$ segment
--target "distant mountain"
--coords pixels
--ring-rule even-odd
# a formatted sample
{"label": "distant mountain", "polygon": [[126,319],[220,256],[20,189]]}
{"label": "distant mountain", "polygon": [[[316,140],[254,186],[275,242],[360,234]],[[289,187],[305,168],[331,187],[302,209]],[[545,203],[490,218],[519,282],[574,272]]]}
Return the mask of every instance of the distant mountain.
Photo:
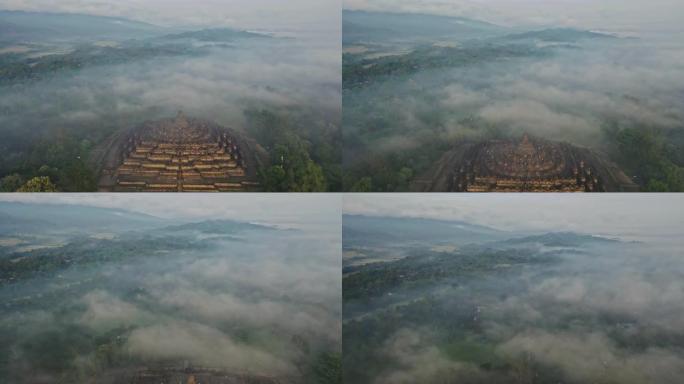
{"label": "distant mountain", "polygon": [[124,231],[158,227],[164,225],[164,220],[153,216],[117,209],[61,204],[43,204],[4,202],[0,202],[0,233],[5,234],[23,232],[33,232],[50,230],[57,231],[67,231],[78,230],[82,232],[99,231]]}
{"label": "distant mountain", "polygon": [[344,89],[365,86],[375,81],[382,80],[389,77],[409,75],[423,71],[441,68],[454,68],[488,64],[496,61],[544,57],[552,53],[553,47],[537,47],[533,44],[491,44],[489,39],[482,41],[471,41],[457,47],[446,47],[427,45],[420,46],[405,54],[383,56],[370,59],[365,57],[360,60],[343,59],[343,85]]}
{"label": "distant mountain", "polygon": [[575,232],[551,232],[553,233],[548,233],[507,240],[500,242],[508,245],[527,244],[535,243],[547,246],[571,247],[591,244],[606,244],[619,242],[619,240],[612,239],[590,235],[574,233]]}
{"label": "distant mountain", "polygon": [[193,48],[190,44],[161,44],[155,45],[147,43],[147,40],[137,41],[130,40],[115,47],[84,44],[73,50],[62,54],[52,54],[35,57],[29,55],[23,58],[14,58],[10,65],[0,66],[0,84],[10,84],[18,82],[41,80],[55,75],[78,71],[90,67],[116,65],[157,58],[201,54],[200,49]]}
{"label": "distant mountain", "polygon": [[470,39],[496,36],[506,32],[506,28],[484,22],[465,18],[422,14],[375,12],[343,10],[343,43],[348,44],[363,42],[381,42],[406,40],[413,41],[425,39],[453,38],[460,39]]}
{"label": "distant mountain", "polygon": [[204,42],[230,42],[239,39],[264,38],[270,38],[270,36],[262,34],[226,28],[217,28],[213,29],[204,29],[202,30],[185,32],[163,36],[162,38],[172,40],[192,39]]}
{"label": "distant mountain", "polygon": [[159,230],[165,232],[195,231],[206,234],[232,234],[249,230],[275,230],[276,228],[267,226],[249,223],[230,220],[210,220],[206,221],[169,226]]}
{"label": "distant mountain", "polygon": [[457,221],[448,221],[419,218],[407,218],[377,217],[354,215],[344,215],[343,220],[343,244],[348,245],[380,245],[389,246],[409,242],[419,241],[434,242],[443,242],[478,243],[499,240],[507,236],[506,232],[483,226]]}
{"label": "distant mountain", "polygon": [[[0,12],[0,48],[8,46],[9,55],[0,55],[0,85],[29,81],[42,80],[58,74],[73,73],[90,67],[118,65],[157,58],[163,58],[183,56],[195,56],[207,53],[208,49],[197,46],[196,41],[223,43],[243,39],[270,38],[270,36],[250,32],[227,29],[208,29],[168,34],[169,30],[142,23],[113,18],[105,18],[93,16],[13,12]],[[12,45],[20,45],[18,53],[13,53]],[[3,16],[9,20],[15,20],[20,23],[4,21]],[[41,23],[44,18],[47,22]]]}
{"label": "distant mountain", "polygon": [[537,40],[547,42],[572,43],[582,40],[591,39],[616,39],[617,37],[612,35],[588,31],[566,28],[555,28],[509,35],[503,38],[507,40]]}
{"label": "distant mountain", "polygon": [[108,39],[115,40],[120,40],[151,37],[168,33],[167,29],[150,24],[120,18],[77,14],[33,12],[12,11],[0,11],[0,42],[13,43],[62,40],[79,41],[91,41]]}

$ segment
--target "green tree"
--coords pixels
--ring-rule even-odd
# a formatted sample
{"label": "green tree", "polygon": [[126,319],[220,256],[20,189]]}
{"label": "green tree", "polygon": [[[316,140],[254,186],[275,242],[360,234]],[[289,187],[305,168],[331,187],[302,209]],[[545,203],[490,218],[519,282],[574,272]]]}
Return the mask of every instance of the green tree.
{"label": "green tree", "polygon": [[31,170],[32,176],[48,176],[61,190],[72,192],[92,191],[96,190],[96,181],[94,173],[86,163],[86,160],[89,156],[91,144],[88,140],[77,140],[67,136],[58,135],[56,139],[43,141],[36,144],[26,162],[25,167]]}
{"label": "green tree", "polygon": [[266,191],[283,191],[302,192],[334,190],[341,190],[342,186],[341,180],[342,172],[340,164],[341,154],[341,146],[338,142],[340,133],[330,124],[325,124],[318,120],[313,120],[315,127],[309,126],[312,120],[311,116],[301,116],[285,112],[276,113],[268,110],[247,110],[245,113],[248,129],[258,142],[267,149],[270,155],[270,162],[271,166],[261,170],[261,182]]}
{"label": "green tree", "polygon": [[671,160],[672,156],[667,150],[664,139],[658,131],[641,127],[620,129],[615,135],[620,162],[630,174],[636,175],[646,191],[655,192],[672,192],[684,190],[684,178],[682,174],[682,169]]}
{"label": "green tree", "polygon": [[22,186],[16,192],[58,192],[57,188],[51,181],[49,177],[45,176],[35,177],[28,181]]}
{"label": "green tree", "polygon": [[372,181],[371,177],[363,177],[354,184],[350,190],[352,192],[371,192],[372,190]]}
{"label": "green tree", "polygon": [[291,133],[287,134],[281,134],[280,142],[271,150],[271,166],[262,172],[262,183],[267,191],[274,192],[320,192],[326,190],[326,183],[323,171],[311,158],[306,144],[294,134]]}
{"label": "green tree", "polygon": [[293,134],[289,134],[285,139],[283,143],[276,144],[271,153],[271,166],[261,172],[262,184],[266,191],[277,192],[305,192],[326,191],[326,184],[322,169],[312,161],[307,150],[306,144]]}
{"label": "green tree", "polygon": [[0,179],[0,192],[13,192],[20,188],[24,183],[24,179],[18,174],[14,173],[6,176]]}
{"label": "green tree", "polygon": [[314,375],[316,379],[316,383],[323,384],[342,384],[342,379],[341,356],[339,353],[321,353],[318,357],[314,365]]}

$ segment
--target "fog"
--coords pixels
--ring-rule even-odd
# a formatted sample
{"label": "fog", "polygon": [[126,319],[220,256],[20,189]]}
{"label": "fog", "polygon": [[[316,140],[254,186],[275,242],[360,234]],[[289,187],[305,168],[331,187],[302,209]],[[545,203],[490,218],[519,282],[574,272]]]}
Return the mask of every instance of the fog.
{"label": "fog", "polygon": [[542,274],[527,282],[528,291],[519,296],[514,295],[490,308],[494,317],[487,332],[507,340],[496,347],[498,352],[511,357],[529,354],[541,363],[558,367],[571,382],[581,382],[601,380],[628,383],[648,382],[661,383],[670,382],[683,373],[684,359],[681,343],[684,325],[680,320],[683,312],[684,287],[680,283],[684,268],[681,252],[675,247],[662,248],[658,243],[642,247],[637,245],[605,250],[587,257],[573,257],[552,271]]}
{"label": "fog", "polygon": [[252,108],[288,109],[293,114],[309,114],[330,124],[339,116],[339,91],[336,87],[339,77],[335,47],[293,40],[280,40],[255,43],[230,49],[219,49],[199,57],[184,57],[177,59],[161,59],[106,68],[86,69],[73,76],[55,78],[20,87],[5,88],[0,103],[5,112],[2,117],[3,129],[7,135],[34,138],[49,129],[78,130],[89,136],[111,132],[141,120],[172,116],[181,108],[187,115],[209,119],[238,130],[245,130],[245,109]]}
{"label": "fog", "polygon": [[[123,225],[105,230],[96,226],[78,229],[78,219],[54,229],[14,232],[4,228],[1,238],[19,238],[21,245],[4,242],[1,249],[2,277],[0,282],[2,337],[0,376],[9,382],[54,383],[66,380],[82,382],[129,382],[140,372],[168,369],[176,370],[214,368],[230,374],[253,376],[255,380],[299,383],[322,382],[317,372],[330,372],[329,360],[339,355],[341,333],[339,224],[327,218],[283,212],[291,219],[258,225],[223,220],[211,221],[194,216],[187,219],[161,219],[145,215],[147,228],[131,232]],[[99,212],[105,222],[107,215],[129,217],[134,214],[107,208],[101,211],[71,204],[58,206],[54,209],[81,213],[84,218],[91,212]],[[36,204],[12,205],[25,213],[25,220],[34,220]],[[175,204],[192,205],[199,197],[176,198]],[[289,204],[305,212],[304,199],[290,199]],[[73,224],[76,228],[65,232]]]}
{"label": "fog", "polygon": [[[631,199],[633,210],[625,215],[637,221],[644,217],[643,241],[615,240],[585,236],[597,234],[592,227],[578,230],[579,234],[559,233],[559,224],[550,218],[546,228],[530,232],[512,229],[504,234],[511,240],[500,240],[492,235],[491,241],[476,245],[467,240],[452,240],[461,232],[453,225],[454,236],[418,243],[410,232],[397,236],[414,239],[403,247],[411,250],[402,260],[392,261],[389,254],[384,261],[348,268],[344,277],[345,374],[359,382],[430,383],[522,383],[545,382],[585,383],[674,383],[684,372],[684,304],[684,261],[681,249],[681,216],[677,213],[660,213],[664,223],[676,225],[670,235],[651,233],[659,231],[642,211],[649,205]],[[344,250],[371,253],[375,249],[391,253],[396,241],[369,248],[357,243],[357,237],[345,237]],[[452,214],[441,219],[461,223],[465,216],[451,210],[459,200],[430,204]],[[467,208],[483,216],[492,215],[485,196]],[[518,218],[521,228],[526,228],[531,215],[521,214]],[[367,233],[369,238],[382,239],[382,228]],[[517,205],[534,211],[534,204],[518,201]],[[410,200],[402,203],[407,209],[421,205]],[[591,203],[582,207],[575,202],[572,209],[588,209]],[[494,207],[501,203],[497,197],[490,197]],[[354,229],[353,221],[345,221],[350,231]],[[369,360],[363,371],[358,363]],[[409,223],[419,217],[399,219]],[[435,246],[450,244],[452,249]],[[461,230],[468,230],[467,219]],[[602,209],[596,203],[597,215]]]}
{"label": "fog", "polygon": [[512,195],[502,194],[482,194],[460,195],[438,194],[394,194],[345,196],[342,201],[345,214],[351,214],[403,218],[427,218],[441,220],[461,220],[470,224],[478,224],[506,231],[540,232],[545,230],[557,232],[587,232],[613,237],[627,236],[627,240],[633,237],[654,238],[679,235],[684,224],[684,204],[679,194],[612,194],[605,196],[587,194],[565,195],[528,193]]}
{"label": "fog", "polygon": [[[59,78],[8,90],[0,101],[7,112],[3,117],[3,129],[17,136],[37,135],[51,129],[79,129],[93,135],[90,131],[113,130],[122,125],[131,124],[140,119],[153,119],[174,114],[180,108],[188,115],[210,119],[244,132],[246,126],[244,111],[248,108],[292,109],[293,113],[308,113],[321,119],[339,117],[339,98],[335,85],[338,75],[335,64],[337,60],[332,54],[334,49],[312,52],[307,43],[277,41],[233,50],[215,52],[205,57],[155,61],[121,66],[104,71],[100,69],[85,70],[75,77]],[[273,61],[271,55],[279,56],[281,60]],[[35,112],[26,114],[27,109]]]}
{"label": "fog", "polygon": [[4,9],[40,12],[82,13],[103,16],[121,17],[155,24],[171,26],[228,26],[238,28],[277,31],[306,31],[323,30],[339,33],[339,11],[340,5],[338,0],[299,0],[284,2],[276,0],[259,0],[255,1],[237,0],[226,1],[214,0],[204,0],[191,4],[178,0],[130,0],[120,1],[115,4],[102,0],[93,1],[73,0],[56,2],[41,0],[2,0],[0,6]]}
{"label": "fog", "polygon": [[[214,220],[229,219],[248,222],[267,223],[285,228],[311,229],[320,223],[324,226],[339,225],[342,200],[340,196],[335,194],[308,194],[304,196],[296,194],[283,195],[276,198],[268,194],[238,194],[229,198],[215,194],[191,194],[187,197],[180,197],[181,201],[191,200],[192,204],[178,204],[179,197],[174,194],[133,194],[100,193],[96,194],[52,194],[47,198],[39,194],[0,194],[0,201],[24,203],[49,204],[53,206],[72,205],[129,210],[162,218],[182,221],[203,220],[210,219]],[[301,200],[306,199],[306,207],[302,207]]]}
{"label": "fog", "polygon": [[[211,2],[195,7],[192,13],[185,4],[129,3],[110,8],[94,2],[95,11],[85,16],[37,13],[5,13],[10,40],[0,45],[8,49],[0,58],[3,63],[0,91],[0,120],[3,154],[0,163],[3,176],[17,173],[25,179],[46,175],[38,169],[59,169],[58,176],[50,175],[61,191],[89,191],[96,188],[89,179],[96,178],[103,146],[113,134],[127,130],[149,120],[172,117],[181,109],[187,116],[210,120],[256,140],[270,153],[278,135],[265,139],[257,116],[270,115],[269,127],[282,135],[293,134],[306,145],[314,162],[329,176],[331,167],[340,165],[334,142],[339,135],[341,106],[339,62],[340,23],[316,27],[281,14],[282,25],[273,25],[268,4],[248,6]],[[157,11],[162,16],[178,16],[174,23],[163,25],[138,24],[127,19],[102,19],[92,15],[127,16],[117,8],[127,8],[143,5],[149,15]],[[236,21],[193,23],[184,21],[182,15],[200,18],[211,10],[216,17],[232,13]],[[44,28],[60,28],[54,36],[46,35],[40,24],[45,21],[59,23],[69,17],[82,17],[77,21],[67,21],[74,29],[50,26]],[[75,2],[64,9],[59,6],[8,6],[3,8],[78,12]],[[62,145],[50,159],[33,153],[47,151],[39,148],[55,142]],[[86,175],[77,176],[64,163],[75,158]],[[245,28],[260,35],[240,36],[233,32]],[[174,37],[181,32],[196,33],[195,37],[181,39]],[[112,22],[121,36],[106,33]],[[329,177],[326,181],[333,189],[340,182]],[[306,8],[314,14],[324,8],[318,5]],[[250,14],[250,18],[241,19],[241,12]],[[85,7],[78,13],[88,13],[89,7]]]}
{"label": "fog", "polygon": [[658,0],[649,2],[647,7],[641,0],[603,0],[599,1],[583,0],[554,0],[550,1],[524,0],[466,0],[452,1],[430,0],[405,0],[401,1],[379,0],[343,0],[345,9],[376,11],[421,13],[441,15],[460,16],[485,20],[505,25],[546,26],[555,25],[605,30],[644,31],[682,30],[678,14],[684,11],[681,2],[674,0]]}
{"label": "fog", "polygon": [[[619,136],[634,132],[647,137],[643,148],[657,147],[663,158],[641,160],[659,169],[675,167],[678,181],[668,180],[671,192],[681,190],[681,152],[684,122],[684,109],[681,102],[684,91],[684,40],[682,34],[664,22],[656,29],[633,25],[623,28],[615,24],[632,19],[618,12],[608,13],[601,19],[589,21],[579,17],[575,23],[564,23],[551,18],[545,22],[531,23],[519,19],[516,23],[481,27],[490,32],[478,35],[466,28],[472,20],[435,18],[432,23],[445,27],[439,34],[423,35],[431,16],[404,14],[405,24],[387,25],[378,28],[405,28],[395,40],[381,35],[353,12],[345,14],[345,55],[344,106],[345,164],[349,171],[350,189],[364,177],[375,179],[374,191],[406,190],[406,182],[400,179],[408,173],[410,178],[421,174],[447,150],[464,141],[521,136],[523,132],[556,141],[565,141],[594,150],[615,162],[645,188],[651,180],[665,180],[659,171],[645,170],[630,161]],[[429,3],[449,8],[452,2],[402,2],[393,6],[386,2],[352,2],[347,8],[391,12],[421,12],[423,4],[428,14],[444,14],[430,11]],[[545,36],[536,32],[569,27],[584,31],[598,31],[613,37]],[[510,16],[514,5],[529,10],[525,2],[485,2],[476,4]],[[497,23],[495,15],[451,12],[450,15]],[[638,14],[646,17],[673,11],[680,5],[659,8],[657,4]],[[562,2],[534,3],[544,15],[554,16],[551,6]],[[568,13],[574,10],[588,11],[591,7],[566,5]],[[625,5],[625,11],[636,15],[637,9]],[[533,31],[524,39],[509,37]],[[604,7],[622,9],[622,2]],[[369,52],[354,53],[361,46]],[[378,53],[397,55],[377,58]],[[492,47],[503,50],[492,54]],[[442,65],[440,58],[451,61]],[[415,17],[427,18],[420,23]],[[382,13],[371,13],[382,19]],[[450,24],[453,32],[445,32]]]}

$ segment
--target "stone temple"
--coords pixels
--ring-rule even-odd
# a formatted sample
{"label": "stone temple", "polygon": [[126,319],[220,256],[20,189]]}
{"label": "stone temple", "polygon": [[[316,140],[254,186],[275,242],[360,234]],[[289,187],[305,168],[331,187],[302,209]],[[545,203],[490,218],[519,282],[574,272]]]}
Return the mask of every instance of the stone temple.
{"label": "stone temple", "polygon": [[470,192],[594,192],[635,191],[638,187],[617,167],[592,151],[565,143],[554,142],[537,138],[532,138],[526,134],[516,140],[495,140],[472,143],[463,143],[447,153],[424,175],[414,181],[411,187],[413,191]]}
{"label": "stone temple", "polygon": [[126,192],[209,192],[250,191],[258,190],[257,170],[265,156],[265,151],[252,140],[246,139],[226,128],[205,120],[188,118],[180,111],[176,118],[148,122],[115,136],[107,143],[102,155],[99,184],[99,191]]}

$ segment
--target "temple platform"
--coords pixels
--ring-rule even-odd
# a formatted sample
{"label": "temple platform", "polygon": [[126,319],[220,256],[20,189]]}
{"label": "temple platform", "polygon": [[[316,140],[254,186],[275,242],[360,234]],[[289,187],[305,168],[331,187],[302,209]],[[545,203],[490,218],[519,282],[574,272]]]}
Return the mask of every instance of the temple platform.
{"label": "temple platform", "polygon": [[208,121],[187,118],[180,111],[176,118],[147,122],[113,140],[107,153],[101,173],[99,190],[103,191],[124,192],[169,192],[254,191],[259,189],[256,171],[264,152],[256,143],[243,139],[229,130]]}
{"label": "temple platform", "polygon": [[412,182],[411,189],[416,192],[594,192],[633,191],[639,190],[637,185],[612,163],[593,151],[566,143],[555,142],[525,135],[517,139],[463,143],[443,155],[441,159],[433,165],[429,171]]}

